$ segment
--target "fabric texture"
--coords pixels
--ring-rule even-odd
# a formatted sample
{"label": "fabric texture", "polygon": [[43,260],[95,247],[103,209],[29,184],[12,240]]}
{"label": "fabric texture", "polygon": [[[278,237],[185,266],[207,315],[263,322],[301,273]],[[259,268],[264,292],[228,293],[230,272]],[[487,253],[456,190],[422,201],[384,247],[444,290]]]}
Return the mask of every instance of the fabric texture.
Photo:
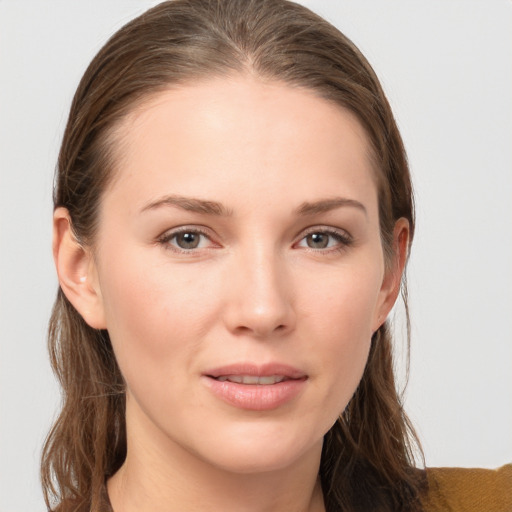
{"label": "fabric texture", "polygon": [[512,512],[512,464],[508,464],[496,470],[460,468],[433,468],[427,469],[427,475],[429,486],[429,492],[423,503],[425,512]]}

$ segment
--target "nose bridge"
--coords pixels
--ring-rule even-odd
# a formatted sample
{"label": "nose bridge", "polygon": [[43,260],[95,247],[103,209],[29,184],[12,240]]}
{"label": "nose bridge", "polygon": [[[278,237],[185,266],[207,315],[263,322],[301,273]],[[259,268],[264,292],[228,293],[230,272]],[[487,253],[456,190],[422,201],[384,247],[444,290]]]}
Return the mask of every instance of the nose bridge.
{"label": "nose bridge", "polygon": [[261,337],[268,336],[273,333],[287,331],[294,327],[294,315],[289,277],[282,254],[271,244],[260,240],[244,247],[238,252],[231,277],[234,291],[229,308],[229,320],[230,328],[240,332],[244,332]]}

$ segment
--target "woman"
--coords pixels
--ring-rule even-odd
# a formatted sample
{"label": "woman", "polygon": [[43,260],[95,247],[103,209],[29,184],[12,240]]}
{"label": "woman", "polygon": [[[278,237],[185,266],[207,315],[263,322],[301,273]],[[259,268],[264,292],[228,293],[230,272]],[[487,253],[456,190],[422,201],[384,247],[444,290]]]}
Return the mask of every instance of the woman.
{"label": "woman", "polygon": [[47,441],[43,457],[43,481],[49,508],[54,493],[59,510],[204,510],[422,510],[429,490],[425,473],[415,469],[413,454],[417,442],[395,390],[387,316],[397,297],[414,229],[412,190],[403,145],[386,98],[368,62],[342,34],[306,9],[285,1],[176,1],[160,4],[121,29],[98,54],[86,72],[75,95],[60,155],[55,197],[54,254],[61,286],[50,325],[52,361],[64,389],[64,408]]}

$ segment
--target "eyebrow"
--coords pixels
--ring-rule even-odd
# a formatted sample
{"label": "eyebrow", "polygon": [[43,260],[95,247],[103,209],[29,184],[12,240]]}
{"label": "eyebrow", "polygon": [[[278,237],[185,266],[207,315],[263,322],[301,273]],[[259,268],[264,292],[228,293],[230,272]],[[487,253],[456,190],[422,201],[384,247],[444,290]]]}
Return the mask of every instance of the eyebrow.
{"label": "eyebrow", "polygon": [[364,205],[359,201],[352,199],[340,197],[336,197],[332,198],[324,199],[312,202],[303,202],[296,210],[297,215],[308,216],[323,213],[342,207],[353,207],[362,211],[367,217],[367,211]]}
{"label": "eyebrow", "polygon": [[[167,195],[149,203],[142,208],[141,212],[170,206],[180,208],[184,210],[202,214],[220,216],[231,216],[233,212],[220,203],[213,201],[174,195]],[[340,197],[336,197],[310,202],[304,202],[293,212],[301,216],[310,216],[326,212],[343,207],[353,207],[360,210],[367,216],[367,211],[364,205],[359,201],[352,199]]]}
{"label": "eyebrow", "polygon": [[229,216],[233,213],[219,202],[212,201],[195,198],[173,195],[167,195],[149,203],[142,208],[141,212],[152,210],[167,206],[177,207],[187,211],[203,214],[219,216]]}

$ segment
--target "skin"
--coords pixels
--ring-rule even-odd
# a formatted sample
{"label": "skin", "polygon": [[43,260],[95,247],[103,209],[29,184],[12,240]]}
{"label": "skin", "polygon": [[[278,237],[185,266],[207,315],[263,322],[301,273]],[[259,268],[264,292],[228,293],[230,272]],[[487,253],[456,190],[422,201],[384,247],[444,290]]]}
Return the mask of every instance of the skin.
{"label": "skin", "polygon": [[[94,249],[81,248],[73,238],[66,209],[56,209],[54,223],[54,252],[62,289],[90,326],[108,329],[120,368],[126,381],[128,450],[126,463],[107,485],[115,511],[324,511],[317,475],[323,437],[346,406],[362,376],[373,334],[384,321],[396,298],[406,251],[408,224],[401,218],[394,231],[396,262],[385,266],[379,228],[375,175],[364,130],[354,115],[306,90],[239,75],[186,86],[159,93],[128,116],[117,129],[118,161],[115,179],[102,198],[99,227]],[[216,397],[205,383],[205,370],[246,360],[261,364],[278,362],[294,366],[307,376],[297,396],[278,407],[262,411],[241,409]],[[191,210],[190,198],[217,203],[216,213]],[[196,248],[179,248],[186,241],[199,242]],[[180,227],[189,235],[175,236]]]}

